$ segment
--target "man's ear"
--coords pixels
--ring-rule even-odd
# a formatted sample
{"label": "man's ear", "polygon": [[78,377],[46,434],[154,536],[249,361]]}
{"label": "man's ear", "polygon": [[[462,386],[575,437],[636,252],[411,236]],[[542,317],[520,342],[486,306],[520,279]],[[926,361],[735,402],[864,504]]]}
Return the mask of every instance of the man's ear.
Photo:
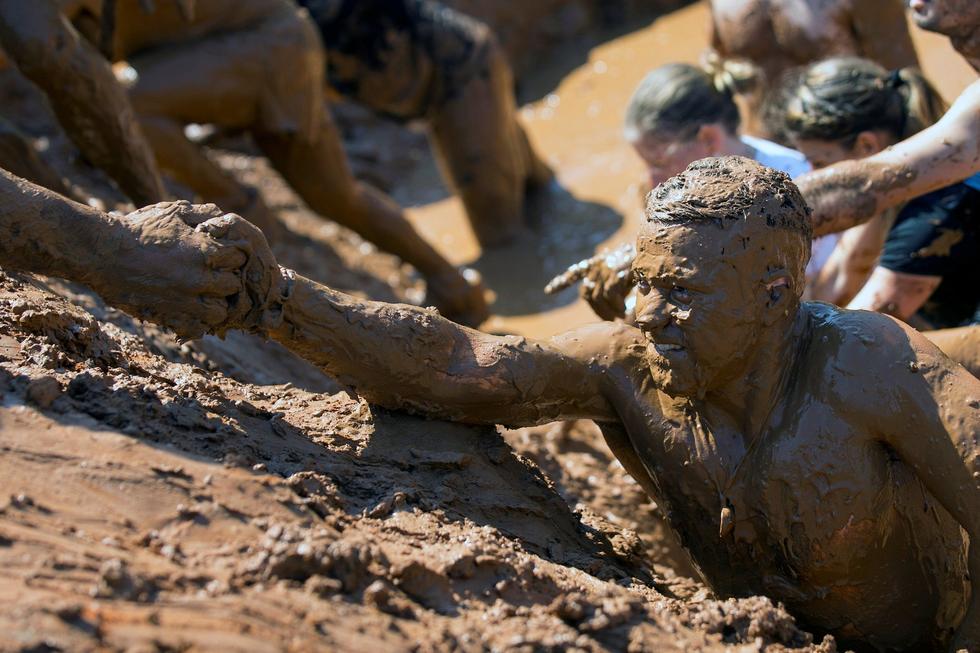
{"label": "man's ear", "polygon": [[781,266],[768,270],[763,279],[764,289],[766,296],[766,311],[763,319],[766,326],[771,325],[786,312],[793,296],[793,291],[791,287],[791,279],[789,273]]}

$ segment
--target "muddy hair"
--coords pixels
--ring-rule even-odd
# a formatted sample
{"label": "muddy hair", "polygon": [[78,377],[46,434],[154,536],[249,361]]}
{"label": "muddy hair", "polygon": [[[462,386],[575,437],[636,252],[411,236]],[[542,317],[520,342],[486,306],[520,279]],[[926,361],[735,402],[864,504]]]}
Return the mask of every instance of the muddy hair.
{"label": "muddy hair", "polygon": [[652,190],[647,196],[645,216],[648,223],[671,225],[687,225],[707,221],[726,229],[732,227],[750,230],[763,227],[779,232],[777,239],[781,262],[792,274],[798,290],[802,290],[805,267],[809,259],[812,236],[810,212],[801,193],[787,174],[740,155],[700,159],[690,164],[685,171],[669,179]]}
{"label": "muddy hair", "polygon": [[838,142],[848,148],[853,147],[859,134],[866,131],[883,130],[898,140],[903,140],[936,122],[946,110],[946,105],[939,94],[917,68],[904,68],[890,72],[871,60],[854,57],[831,58],[809,66],[786,78],[778,95],[785,108],[785,131],[796,139],[811,139]]}
{"label": "muddy hair", "polygon": [[733,135],[737,133],[740,123],[739,110],[733,98],[736,93],[746,92],[754,86],[757,80],[755,69],[750,65],[723,61],[717,58],[709,58],[699,67],[682,63],[667,64],[652,71],[639,84],[628,105],[625,122],[625,137],[632,142],[647,134],[664,134],[675,140],[691,140],[702,126],[709,124],[720,124]]}

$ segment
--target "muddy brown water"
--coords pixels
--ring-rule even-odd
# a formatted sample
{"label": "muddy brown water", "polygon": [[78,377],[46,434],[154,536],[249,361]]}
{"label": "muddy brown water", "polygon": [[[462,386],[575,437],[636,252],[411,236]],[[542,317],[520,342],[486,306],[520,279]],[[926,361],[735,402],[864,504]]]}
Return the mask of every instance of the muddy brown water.
{"label": "muddy brown water", "polygon": [[[515,333],[535,337],[549,335],[596,320],[590,309],[570,289],[551,299],[540,290],[552,275],[591,253],[596,246],[614,246],[633,237],[642,215],[642,166],[620,134],[623,114],[634,87],[651,68],[673,61],[696,62],[708,45],[707,30],[709,15],[706,3],[696,3],[660,18],[648,26],[590,49],[585,63],[572,71],[552,91],[534,94],[542,98],[521,108],[521,114],[533,143],[557,173],[557,184],[531,206],[535,236],[501,250],[482,254],[465,219],[459,200],[450,197],[409,209],[409,217],[418,229],[455,263],[477,266],[497,296],[493,315],[483,328],[490,331]],[[910,27],[923,69],[947,100],[953,100],[976,75],[943,37]],[[525,83],[534,86],[534,75]]]}

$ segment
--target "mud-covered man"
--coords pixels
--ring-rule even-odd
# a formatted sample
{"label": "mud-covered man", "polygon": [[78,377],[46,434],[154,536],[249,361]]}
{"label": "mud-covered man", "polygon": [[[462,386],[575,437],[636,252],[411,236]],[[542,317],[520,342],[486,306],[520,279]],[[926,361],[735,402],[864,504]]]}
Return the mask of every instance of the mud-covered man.
{"label": "mud-covered man", "polygon": [[431,140],[451,186],[459,194],[480,245],[488,247],[504,244],[519,234],[523,223],[526,192],[549,181],[552,171],[538,158],[517,118],[511,69],[492,31],[485,24],[431,0],[298,0],[310,13],[319,28],[327,53],[327,80],[331,88],[377,112],[400,121],[420,119],[428,122]]}
{"label": "mud-covered man", "polygon": [[[487,314],[482,289],[470,283],[430,245],[421,238],[390,198],[352,178],[335,124],[326,109],[323,95],[324,55],[316,29],[306,13],[289,0],[39,0],[35,3],[0,2],[0,37],[18,63],[29,62],[35,78],[47,75],[62,81],[45,89],[66,115],[75,116],[76,133],[95,128],[85,103],[99,104],[101,95],[115,99],[116,86],[106,81],[92,61],[93,46],[83,44],[80,32],[96,43],[112,61],[126,61],[136,72],[129,94],[143,133],[152,147],[159,166],[208,201],[251,218],[271,235],[278,225],[256,195],[241,186],[183,134],[187,123],[209,123],[249,132],[261,150],[311,209],[344,225],[416,267],[427,280],[430,303],[461,320],[477,323]],[[138,204],[159,200],[155,193],[131,193]],[[125,118],[130,105],[115,100],[109,106]],[[71,18],[78,30],[66,28],[64,16]],[[122,139],[140,138],[137,131]],[[96,134],[93,140],[112,143]],[[63,16],[51,8],[58,3]]]}
{"label": "mud-covered man", "polygon": [[710,56],[751,63],[760,72],[758,92],[748,99],[745,119],[750,130],[760,131],[759,114],[766,92],[790,69],[834,56],[854,55],[870,59],[890,69],[919,65],[905,18],[903,0],[711,0]]}
{"label": "mud-covered man", "polygon": [[812,231],[803,199],[788,177],[742,157],[698,161],[651,193],[631,272],[639,289],[635,326],[604,322],[541,341],[489,335],[460,327],[431,312],[406,306],[360,301],[271,266],[251,269],[261,297],[272,287],[273,309],[261,330],[354,387],[369,401],[434,417],[476,424],[533,425],[560,419],[591,418],[599,424],[614,454],[660,505],[710,585],[722,595],[765,594],[785,603],[808,628],[836,635],[844,645],[870,650],[942,651],[949,645],[976,651],[980,645],[980,593],[972,590],[980,571],[980,383],[916,332],[884,315],[800,302]]}

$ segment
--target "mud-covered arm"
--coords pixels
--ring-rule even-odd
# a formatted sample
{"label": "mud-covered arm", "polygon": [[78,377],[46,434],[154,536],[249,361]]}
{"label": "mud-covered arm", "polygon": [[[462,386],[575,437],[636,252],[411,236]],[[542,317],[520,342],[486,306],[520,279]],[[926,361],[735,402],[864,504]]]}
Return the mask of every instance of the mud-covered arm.
{"label": "mud-covered arm", "polygon": [[873,156],[859,160],[846,161],[797,177],[794,181],[800,189],[813,212],[811,218],[815,236],[843,231],[903,202],[967,178],[980,170],[980,81],[976,81],[965,90],[939,122],[925,130]]}
{"label": "mud-covered arm", "polygon": [[911,39],[905,14],[905,2],[901,0],[856,0],[852,5],[852,29],[858,40],[862,56],[872,60],[891,70],[912,66],[918,66],[918,58]]}
{"label": "mud-covered arm", "polygon": [[164,200],[165,194],[152,152],[142,136],[125,91],[116,80],[109,65],[94,47],[84,40],[61,13],[54,0],[0,0],[0,43],[22,72],[45,92],[62,126],[90,162],[106,171],[138,207]]}
{"label": "mud-covered arm", "polygon": [[521,337],[498,337],[463,327],[439,316],[437,312],[406,305],[361,301],[295,274],[288,301],[284,304],[281,326],[268,330],[269,336],[352,387],[367,400],[382,406],[465,423],[524,426],[571,418],[616,419],[611,405],[602,395],[602,356],[588,347],[610,348],[610,339],[594,332],[613,325],[599,325],[546,341],[534,341]]}
{"label": "mud-covered arm", "polygon": [[237,216],[225,215],[213,205],[195,206],[183,201],[155,204],[118,219],[0,170],[0,267],[66,278],[90,286],[110,304],[173,329],[179,336],[191,338],[231,328],[249,328],[258,317],[252,307],[259,304],[265,313],[276,290],[270,283],[250,283],[248,292],[243,281],[254,269],[251,243],[240,237],[228,238],[231,227],[250,230],[249,235],[262,233]]}
{"label": "mud-covered arm", "polygon": [[876,347],[873,359],[860,361],[864,368],[883,370],[882,382],[865,408],[861,409],[878,439],[889,445],[914,472],[933,496],[968,533],[970,541],[968,561],[973,591],[968,613],[961,623],[953,649],[980,650],[980,441],[980,381],[948,358],[914,329],[893,323],[881,331],[882,347]]}

